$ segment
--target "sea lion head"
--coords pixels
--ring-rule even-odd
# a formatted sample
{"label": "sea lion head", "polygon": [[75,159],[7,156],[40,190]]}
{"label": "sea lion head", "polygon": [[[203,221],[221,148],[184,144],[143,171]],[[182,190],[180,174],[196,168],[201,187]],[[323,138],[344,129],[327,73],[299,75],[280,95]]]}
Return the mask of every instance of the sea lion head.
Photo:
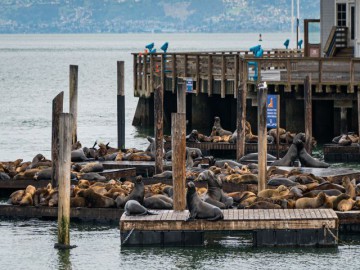
{"label": "sea lion head", "polygon": [[141,175],[140,175],[136,177],[135,180],[135,184],[139,184],[142,183],[143,178],[142,177]]}
{"label": "sea lion head", "polygon": [[216,123],[220,123],[220,117],[216,116],[214,118],[214,122]]}
{"label": "sea lion head", "polygon": [[288,190],[286,186],[282,185],[281,185],[276,189],[280,192],[283,192]]}
{"label": "sea lion head", "polygon": [[38,154],[33,158],[32,163],[41,162],[39,161],[45,160],[45,158],[42,154]]}
{"label": "sea lion head", "polygon": [[195,184],[191,181],[187,183],[187,194],[191,195],[192,194],[196,193],[196,191]]}
{"label": "sea lion head", "polygon": [[317,196],[317,199],[319,203],[319,205],[323,205],[326,201],[326,194],[324,192],[320,192]]}

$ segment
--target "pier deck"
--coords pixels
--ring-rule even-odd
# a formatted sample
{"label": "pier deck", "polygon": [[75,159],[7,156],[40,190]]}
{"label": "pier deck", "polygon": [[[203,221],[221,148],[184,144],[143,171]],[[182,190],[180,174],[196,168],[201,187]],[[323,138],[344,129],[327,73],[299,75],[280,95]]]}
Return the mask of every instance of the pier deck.
{"label": "pier deck", "polygon": [[324,158],[326,162],[359,162],[360,160],[360,146],[355,144],[348,146],[342,146],[335,144],[326,144],[323,146]]}
{"label": "pier deck", "polygon": [[148,245],[160,245],[164,246],[173,245],[202,245],[204,240],[204,232],[219,231],[217,232],[234,231],[254,231],[254,245],[261,246],[286,245],[337,245],[337,240],[332,234],[337,235],[338,229],[338,218],[335,212],[331,209],[231,209],[227,210],[223,210],[224,216],[224,220],[213,222],[205,220],[201,220],[185,221],[189,215],[188,210],[182,211],[165,210],[159,211],[157,215],[139,216],[127,216],[123,214],[120,220],[120,228],[123,241],[122,245],[129,246]]}
{"label": "pier deck", "polygon": [[[136,175],[140,174],[144,176],[151,176],[154,174],[155,170],[155,161],[104,161],[102,163],[105,169],[114,169],[131,168],[135,168],[136,170]],[[165,162],[164,160],[163,169],[166,170],[171,170],[171,162]]]}

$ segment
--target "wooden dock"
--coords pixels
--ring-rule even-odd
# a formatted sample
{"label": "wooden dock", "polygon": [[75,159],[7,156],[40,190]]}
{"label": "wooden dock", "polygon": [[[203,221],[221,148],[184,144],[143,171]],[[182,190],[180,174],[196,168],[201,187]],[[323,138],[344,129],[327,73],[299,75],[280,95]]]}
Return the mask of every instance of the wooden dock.
{"label": "wooden dock", "polygon": [[[203,151],[210,154],[214,152],[215,151],[236,151],[237,147],[237,143],[219,142],[203,142],[199,143],[191,142],[186,142],[186,146],[192,148],[198,148]],[[246,143],[245,146],[245,154],[255,153],[258,152],[258,144],[256,143]],[[286,154],[290,146],[291,145],[280,144],[279,147],[279,156],[282,157]],[[277,155],[277,148],[276,144],[269,144],[267,145],[268,151],[268,153],[275,156]],[[165,142],[164,145],[165,150],[167,151],[171,150],[171,142]]]}
{"label": "wooden dock", "polygon": [[326,162],[359,162],[360,160],[360,146],[355,144],[348,146],[341,146],[337,144],[325,144],[323,147],[324,158]]}
{"label": "wooden dock", "polygon": [[229,210],[223,210],[224,216],[224,220],[214,222],[203,220],[186,221],[189,215],[187,210],[183,211],[163,210],[157,212],[157,215],[139,216],[127,216],[123,214],[120,220],[120,228],[123,246],[155,245],[166,246],[192,246],[203,245],[204,237],[204,232],[250,231],[254,231],[254,246],[290,246],[295,245],[304,246],[315,245],[328,246],[337,244],[338,224],[338,218],[335,212],[331,209],[231,209]]}

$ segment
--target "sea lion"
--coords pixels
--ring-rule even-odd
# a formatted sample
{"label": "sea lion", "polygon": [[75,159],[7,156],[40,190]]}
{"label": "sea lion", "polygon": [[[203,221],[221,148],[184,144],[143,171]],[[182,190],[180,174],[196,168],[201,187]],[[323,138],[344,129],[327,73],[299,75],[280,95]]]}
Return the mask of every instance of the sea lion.
{"label": "sea lion", "polygon": [[87,189],[80,190],[78,193],[78,196],[83,197],[85,198],[87,203],[89,204],[89,207],[96,208],[107,208],[116,206],[115,201],[111,198],[101,195],[97,193],[91,188]]}
{"label": "sea lion", "polygon": [[233,168],[237,166],[237,167],[241,168],[243,165],[235,161],[226,159],[227,160],[216,160],[214,166],[222,168],[222,166],[223,168],[226,162],[230,167],[232,167]]}
{"label": "sea lion", "polygon": [[329,164],[318,160],[314,158],[310,155],[307,152],[302,141],[301,141],[296,144],[298,152],[298,157],[300,161],[302,167],[308,167],[323,168],[327,168],[330,166]]}
{"label": "sea lion", "polygon": [[169,198],[163,195],[155,195],[144,199],[144,205],[146,208],[153,209],[172,209],[173,207],[172,199]]}
{"label": "sea lion", "polygon": [[298,147],[297,145],[302,143],[305,139],[305,135],[304,133],[300,133],[295,136],[295,137],[285,156],[282,158],[273,162],[271,165],[272,166],[293,166],[294,161],[298,158]]}
{"label": "sea lion", "polygon": [[323,190],[336,189],[340,191],[341,193],[345,193],[346,191],[344,187],[340,185],[334,183],[326,182],[325,182],[318,185],[311,189],[314,190]]}
{"label": "sea lion", "polygon": [[194,129],[195,130],[192,130],[190,134],[186,136],[186,141],[189,142],[194,142],[199,143],[199,139],[198,135],[199,135],[198,131]]}
{"label": "sea lion", "polygon": [[82,179],[78,181],[78,187],[82,189],[86,189],[90,187],[90,183],[89,180]]}
{"label": "sea lion", "polygon": [[85,154],[83,149],[80,148],[80,149],[75,150],[71,151],[71,162],[80,162],[87,161],[88,159]]}
{"label": "sea lion", "polygon": [[265,189],[259,192],[257,196],[263,198],[272,198],[283,197],[289,194],[289,191],[287,187],[283,185],[281,185],[276,189]]}
{"label": "sea lion", "polygon": [[137,176],[135,179],[134,187],[131,192],[126,198],[126,201],[132,200],[136,200],[137,201],[141,204],[143,204],[144,199],[145,189],[144,184],[142,180],[142,176]]}
{"label": "sea lion", "polygon": [[3,172],[0,172],[0,180],[6,180],[4,181],[10,180],[10,176],[7,174]]}
{"label": "sea lion", "polygon": [[242,175],[238,174],[234,174],[234,177],[232,177],[231,182],[238,184],[258,184],[258,176],[254,174],[250,173],[251,174],[244,174]]}
{"label": "sea lion", "polygon": [[355,185],[353,181],[351,181],[349,177],[346,176],[342,178],[342,185],[343,185],[345,189],[345,193],[349,195],[351,199],[356,199],[356,189]]}
{"label": "sea lion", "polygon": [[25,194],[25,190],[18,190],[14,192],[10,195],[8,202],[10,204],[14,205],[18,205],[20,202],[22,198]]}
{"label": "sea lion", "polygon": [[301,187],[300,184],[299,186],[295,186],[291,187],[289,194],[290,195],[294,198],[299,198],[303,197],[303,193],[305,189],[306,191],[306,186]]}
{"label": "sea lion", "polygon": [[163,171],[162,173],[153,175],[153,178],[161,178],[168,179],[172,179],[173,173],[172,171]]}
{"label": "sea lion", "polygon": [[92,162],[88,163],[83,166],[82,167],[80,171],[82,173],[98,172],[102,172],[104,169],[104,168],[102,164],[98,162]]}
{"label": "sea lion", "polygon": [[[52,174],[52,168],[46,168],[48,169],[44,169],[36,173],[34,177],[35,180],[51,180]],[[70,174],[70,179],[77,179],[76,175],[72,172]]]}
{"label": "sea lion", "polygon": [[316,197],[312,198],[304,198],[306,197],[301,198],[296,201],[295,206],[297,209],[314,208],[320,208],[326,201],[326,196],[324,192],[320,192]]}
{"label": "sea lion", "polygon": [[254,202],[254,203],[250,205],[245,207],[245,209],[281,209],[281,206],[277,204],[271,203],[273,202],[261,201],[257,201],[259,202]]}
{"label": "sea lion", "polygon": [[80,179],[82,179],[92,181],[106,181],[106,177],[104,176],[102,176],[97,173],[93,172],[88,172],[90,173],[85,173],[81,175]]}
{"label": "sea lion", "polygon": [[342,194],[342,192],[336,189],[321,190],[321,189],[319,190],[312,190],[304,194],[304,197],[308,197],[312,198],[317,196],[320,192],[324,192],[327,196],[337,196],[341,194]]}
{"label": "sea lion", "polygon": [[204,198],[204,201],[211,204],[223,209],[232,207],[233,202],[232,198],[226,195],[222,189],[222,184],[221,180],[217,177],[215,175],[212,171],[208,170],[205,170],[205,171],[199,174],[199,180],[206,180],[207,182],[207,192]]}
{"label": "sea lion", "polygon": [[275,177],[270,179],[269,180],[267,184],[267,185],[272,186],[278,186],[283,185],[287,187],[292,187],[300,184],[295,182],[287,178],[283,177]]}
{"label": "sea lion", "polygon": [[214,125],[212,126],[216,127],[216,129],[217,135],[222,136],[226,135],[230,135],[231,137],[232,133],[231,131],[224,130],[221,125],[221,122],[220,117],[216,117],[218,116],[214,117]]}
{"label": "sea lion", "polygon": [[214,221],[219,220],[224,218],[224,216],[220,208],[205,202],[200,199],[196,191],[196,190],[195,186],[193,182],[188,182],[187,185],[187,191],[186,196],[187,206],[189,210],[190,214],[188,219],[186,220],[199,219],[206,219],[210,221]]}
{"label": "sea lion", "polygon": [[124,207],[124,211],[125,215],[129,216],[136,215],[140,216],[145,215],[152,215],[157,214],[150,211],[149,211],[137,201],[135,200],[130,200],[128,201],[127,201]]}
{"label": "sea lion", "polygon": [[87,203],[85,198],[80,196],[75,196],[77,197],[71,197],[70,200],[70,207],[87,207]]}
{"label": "sea lion", "polygon": [[[258,153],[252,153],[248,154],[244,156],[240,159],[240,162],[246,163],[251,162],[257,162],[258,160]],[[268,162],[275,161],[276,161],[276,157],[272,155],[268,154],[267,155],[267,160]]]}

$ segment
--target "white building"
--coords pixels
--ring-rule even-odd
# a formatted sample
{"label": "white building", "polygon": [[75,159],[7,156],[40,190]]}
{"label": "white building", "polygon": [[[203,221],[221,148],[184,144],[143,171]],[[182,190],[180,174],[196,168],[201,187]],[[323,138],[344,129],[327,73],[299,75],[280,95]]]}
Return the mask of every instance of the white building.
{"label": "white building", "polygon": [[334,26],[341,27],[346,27],[347,36],[346,45],[347,51],[351,52],[352,56],[360,57],[360,0],[321,0],[320,14],[321,32],[321,51],[323,52],[330,35]]}

